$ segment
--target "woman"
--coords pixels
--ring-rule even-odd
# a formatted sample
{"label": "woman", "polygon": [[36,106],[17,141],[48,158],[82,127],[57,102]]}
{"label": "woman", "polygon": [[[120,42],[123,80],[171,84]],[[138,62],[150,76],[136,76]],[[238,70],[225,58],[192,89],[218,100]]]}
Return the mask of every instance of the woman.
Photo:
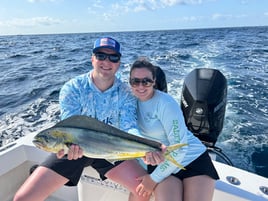
{"label": "woman", "polygon": [[154,193],[156,201],[202,201],[207,201],[212,200],[214,190],[215,180],[219,179],[218,175],[209,156],[205,146],[187,129],[182,112],[177,102],[169,95],[154,88],[156,80],[155,69],[151,63],[143,59],[135,61],[130,70],[130,83],[133,93],[138,99],[138,124],[141,134],[148,138],[160,141],[167,146],[172,144],[181,143],[187,143],[188,145],[171,153],[172,157],[176,159],[176,161],[184,166],[186,170],[182,170],[167,160],[156,166],[148,166],[148,174],[137,178],[141,182],[136,189],[139,194]]}

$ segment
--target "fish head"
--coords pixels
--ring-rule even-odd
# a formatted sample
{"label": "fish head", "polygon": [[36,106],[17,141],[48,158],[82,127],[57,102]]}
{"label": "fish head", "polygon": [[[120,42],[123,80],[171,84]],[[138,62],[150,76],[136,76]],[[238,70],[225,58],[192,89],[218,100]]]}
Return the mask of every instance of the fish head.
{"label": "fish head", "polygon": [[35,136],[32,142],[33,142],[34,145],[40,149],[44,150],[45,151],[56,153],[60,150],[63,149],[65,149],[66,144],[65,140],[66,138],[64,135],[64,133],[56,129],[48,129],[43,131],[42,131]]}

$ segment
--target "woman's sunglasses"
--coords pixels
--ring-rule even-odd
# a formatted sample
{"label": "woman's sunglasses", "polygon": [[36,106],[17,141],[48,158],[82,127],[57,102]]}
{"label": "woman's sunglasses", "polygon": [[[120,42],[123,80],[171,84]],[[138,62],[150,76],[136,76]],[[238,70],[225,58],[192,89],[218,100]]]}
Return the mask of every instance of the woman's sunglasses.
{"label": "woman's sunglasses", "polygon": [[141,86],[148,87],[149,87],[153,85],[154,81],[152,79],[148,78],[141,78],[143,79],[135,78],[131,78],[129,82],[132,87],[137,87],[141,84],[143,85]]}
{"label": "woman's sunglasses", "polygon": [[120,56],[116,54],[108,54],[100,52],[98,52],[94,54],[97,60],[104,61],[108,56],[109,61],[113,63],[118,63],[120,60]]}

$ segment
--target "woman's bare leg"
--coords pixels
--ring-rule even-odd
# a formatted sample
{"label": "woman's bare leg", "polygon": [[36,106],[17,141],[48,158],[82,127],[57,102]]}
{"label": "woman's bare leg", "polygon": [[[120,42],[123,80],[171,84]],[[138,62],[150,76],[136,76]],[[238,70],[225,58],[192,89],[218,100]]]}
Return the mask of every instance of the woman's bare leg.
{"label": "woman's bare leg", "polygon": [[28,201],[32,200],[37,201],[42,201],[44,200],[55,191],[68,182],[68,179],[45,167],[39,166],[27,179],[24,183],[19,189],[16,193],[14,197],[14,201]]}
{"label": "woman's bare leg", "polygon": [[136,188],[139,184],[141,182],[135,179],[148,173],[141,167],[137,160],[128,160],[123,162],[119,165],[107,172],[105,176],[110,179],[118,183],[127,188],[130,192],[129,201],[147,201],[151,198],[149,196],[145,197],[141,196],[136,193]]}
{"label": "woman's bare leg", "polygon": [[183,180],[184,192],[184,201],[210,201],[213,199],[213,195],[215,186],[215,180],[210,177],[206,175],[199,175],[201,176],[196,176],[187,178]]}
{"label": "woman's bare leg", "polygon": [[183,195],[183,186],[182,181],[177,178],[173,176],[170,176],[157,185],[154,191],[155,201],[182,201]]}

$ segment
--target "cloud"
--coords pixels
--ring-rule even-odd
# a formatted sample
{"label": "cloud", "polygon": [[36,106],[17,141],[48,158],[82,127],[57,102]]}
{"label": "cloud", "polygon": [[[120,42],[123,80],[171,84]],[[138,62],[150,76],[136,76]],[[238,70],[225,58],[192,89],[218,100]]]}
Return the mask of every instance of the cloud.
{"label": "cloud", "polygon": [[[130,1],[126,1],[126,4],[134,9],[130,9],[136,11],[153,10],[179,5],[197,4],[201,4],[205,1],[203,0],[159,0],[161,1],[153,0],[128,0]],[[209,0],[205,0],[207,1]]]}
{"label": "cloud", "polygon": [[[125,0],[117,1],[114,3],[109,3],[109,1],[99,0],[93,2],[87,9],[89,14],[93,14],[95,18],[99,18],[106,21],[112,21],[116,18],[126,15],[129,13],[139,13],[147,11],[154,11],[164,9],[169,7],[173,7],[179,5],[191,5],[202,4],[209,1],[216,1],[214,0]],[[190,17],[187,19],[182,19],[185,21],[195,21],[198,20],[193,18],[195,17]]]}
{"label": "cloud", "polygon": [[214,14],[213,14],[211,18],[213,19],[211,20],[226,20],[233,19],[244,18],[248,16],[244,14],[239,15],[225,14],[216,13]]}
{"label": "cloud", "polygon": [[[152,11],[174,6],[179,5],[186,5],[201,4],[205,2],[206,1],[214,1],[212,0],[129,0],[119,1],[110,5],[112,9],[108,11],[107,10],[107,2],[106,2],[99,0],[89,7],[88,10],[91,13],[97,14],[102,12],[101,11],[103,10],[102,18],[103,16],[105,20],[110,20],[114,17],[122,16],[123,15],[127,13],[134,12]],[[98,10],[98,13],[95,11]],[[106,6],[104,4],[105,2]]]}
{"label": "cloud", "polygon": [[212,15],[212,19],[214,20],[223,19],[229,19],[233,17],[233,16],[229,14],[224,14],[216,13]]}
{"label": "cloud", "polygon": [[97,11],[101,9],[104,9],[104,5],[102,4],[100,0],[96,1],[95,0],[93,4],[92,4],[87,8],[89,13],[92,14],[97,14]]}
{"label": "cloud", "polygon": [[111,5],[112,10],[107,11],[107,8],[106,10],[104,6],[104,11],[101,15],[102,18],[107,21],[111,21],[113,18],[118,17],[124,14],[131,12],[131,8],[129,7],[127,3],[119,4],[121,3],[115,3]]}
{"label": "cloud", "polygon": [[4,21],[0,22],[0,25],[5,26],[12,27],[10,26],[21,27],[26,27],[43,26],[49,26],[62,23],[61,22],[61,20],[52,18],[45,16],[47,17],[42,17],[24,18],[16,18],[6,21]]}
{"label": "cloud", "polygon": [[185,5],[188,4],[201,4],[205,1],[203,0],[162,0],[161,3],[165,6],[173,6],[179,4]]}
{"label": "cloud", "polygon": [[199,16],[185,16],[181,18],[184,22],[192,22],[199,21],[203,18],[205,17]]}

